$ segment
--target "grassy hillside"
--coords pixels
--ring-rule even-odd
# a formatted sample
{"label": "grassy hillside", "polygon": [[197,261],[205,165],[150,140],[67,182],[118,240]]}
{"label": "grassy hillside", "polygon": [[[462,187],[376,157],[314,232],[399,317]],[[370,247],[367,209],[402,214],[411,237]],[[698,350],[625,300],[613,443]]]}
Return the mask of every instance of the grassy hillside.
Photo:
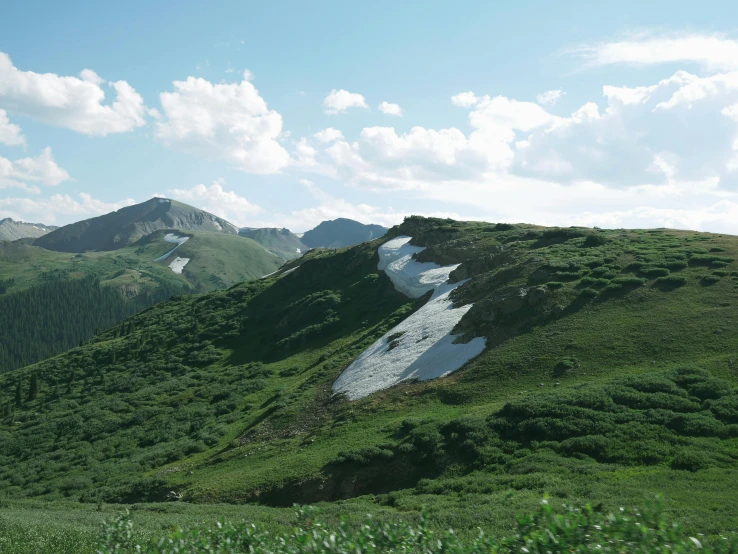
{"label": "grassy hillside", "polygon": [[388,235],[412,235],[414,244],[429,247],[416,257],[444,264],[462,263],[451,278],[470,280],[454,291],[456,301],[476,303],[457,326],[466,337],[486,336],[488,349],[464,368],[448,377],[422,383],[405,383],[354,402],[330,394],[333,381],[358,354],[426,301],[405,298],[376,267],[378,240],[347,249],[311,252],[289,266],[297,270],[199,297],[179,297],[149,309],[95,338],[93,342],[50,360],[0,376],[0,495],[113,502],[166,499],[170,492],[188,502],[254,502],[276,507],[323,501],[356,503],[364,510],[408,514],[427,506],[435,525],[473,534],[476,525],[502,532],[513,528],[515,512],[532,510],[545,492],[558,502],[590,503],[606,512],[662,494],[670,516],[684,523],[689,531],[715,534],[735,528],[738,510],[732,500],[738,492],[737,286],[738,237],[687,232],[565,229],[410,218]]}
{"label": "grassy hillside", "polygon": [[[153,290],[162,282],[178,285],[186,290],[206,292],[229,286],[242,281],[254,279],[275,271],[282,263],[281,259],[252,240],[234,235],[201,231],[159,230],[124,248],[108,252],[67,253],[50,251],[40,247],[16,242],[0,242],[0,281],[14,280],[8,292],[13,292],[46,282],[52,278],[75,278],[90,274],[98,277],[103,284],[115,287],[128,296],[133,296],[144,290]],[[164,241],[164,236],[172,232],[190,238],[164,261],[155,261],[177,245]],[[190,258],[182,274],[175,274],[168,266],[177,257]]]}
{"label": "grassy hillside", "polygon": [[254,240],[263,246],[268,250],[276,254],[285,261],[289,261],[298,258],[310,248],[302,243],[299,237],[287,229],[269,228],[249,229],[244,227],[238,231],[240,235]]}
{"label": "grassy hillside", "polygon": [[[113,251],[76,254],[49,251],[38,247],[20,243],[0,242],[0,322],[8,331],[0,335],[0,372],[30,364],[76,346],[94,334],[151,305],[178,293],[203,292],[224,288],[239,282],[256,279],[273,272],[281,265],[282,260],[252,240],[234,235],[199,231],[186,233],[189,239],[175,250],[166,260],[155,261],[177,245],[163,241],[167,230],[152,233],[128,247]],[[168,266],[178,257],[190,259],[179,275]]]}

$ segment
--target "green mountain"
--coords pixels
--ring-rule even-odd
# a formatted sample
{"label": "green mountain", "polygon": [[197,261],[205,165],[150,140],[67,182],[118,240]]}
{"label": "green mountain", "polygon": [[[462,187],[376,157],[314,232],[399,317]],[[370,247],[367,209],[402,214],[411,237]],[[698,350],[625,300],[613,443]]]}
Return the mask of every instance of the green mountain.
{"label": "green mountain", "polygon": [[387,233],[387,228],[377,225],[367,225],[347,218],[339,218],[335,220],[322,222],[315,228],[302,234],[301,241],[310,248],[338,248],[350,246],[382,237]]}
{"label": "green mountain", "polygon": [[300,241],[299,237],[287,229],[271,228],[240,228],[239,235],[249,238],[259,243],[265,248],[278,256],[284,260],[289,261],[298,258],[310,248]]}
{"label": "green mountain", "polygon": [[736,368],[738,237],[671,230],[599,230],[409,218],[382,239],[339,250],[314,250],[268,277],[199,296],[178,296],[134,316],[68,353],[0,376],[0,497],[119,502],[180,498],[190,503],[259,503],[251,512],[271,521],[284,517],[265,508],[326,501],[325,510],[355,518],[372,511],[385,518],[414,516],[424,507],[433,525],[474,536],[478,525],[491,530],[512,529],[517,511],[532,512],[546,493],[552,505],[591,503],[593,512],[609,513],[662,494],[667,512],[691,531],[714,535],[733,530],[738,517],[738,397]]}
{"label": "green mountain", "polygon": [[28,238],[34,239],[42,236],[58,228],[57,227],[36,223],[27,223],[19,221],[15,221],[10,218],[5,218],[0,220],[0,241],[13,241]]}
{"label": "green mountain", "polygon": [[0,242],[0,327],[7,330],[0,335],[0,372],[33,363],[77,345],[99,331],[174,294],[205,292],[228,287],[240,282],[257,279],[278,269],[283,262],[280,258],[250,239],[223,233],[196,231],[161,230],[152,233],[125,247],[113,251],[89,252],[76,254],[52,251],[19,242]]}
{"label": "green mountain", "polygon": [[163,229],[177,229],[181,231],[209,231],[237,235],[239,230],[230,223],[207,212],[177,201],[163,198],[153,198],[145,202],[126,207],[114,212],[61,227],[37,239],[34,244],[48,250],[64,252],[110,251],[122,248],[155,231]]}

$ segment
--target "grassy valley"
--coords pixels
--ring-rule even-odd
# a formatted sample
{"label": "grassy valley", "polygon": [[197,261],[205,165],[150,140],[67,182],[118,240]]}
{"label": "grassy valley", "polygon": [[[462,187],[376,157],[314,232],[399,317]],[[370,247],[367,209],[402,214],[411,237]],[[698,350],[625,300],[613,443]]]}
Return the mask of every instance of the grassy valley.
{"label": "grassy valley", "polygon": [[[329,520],[341,512],[358,524],[365,512],[412,520],[425,506],[433,528],[454,527],[461,536],[473,536],[478,525],[497,535],[513,532],[516,512],[533,513],[545,493],[555,505],[591,503],[596,512],[607,513],[663,495],[666,513],[689,531],[712,537],[735,529],[738,445],[738,331],[734,325],[738,298],[738,237],[666,230],[565,229],[410,218],[382,239],[345,249],[312,251],[271,277],[198,296],[178,296],[130,318],[61,356],[0,376],[0,495],[35,502],[131,503],[173,500],[171,520],[186,525],[191,514],[218,514],[216,503],[238,504],[224,514],[291,526],[291,503],[321,503]],[[421,383],[407,382],[354,402],[331,394],[332,383],[361,352],[428,300],[409,300],[376,268],[381,241],[408,234],[414,245],[428,247],[416,259],[460,265],[450,276],[465,283],[452,293],[457,304],[475,303],[456,327],[462,341],[485,336],[488,349],[461,370],[443,378]],[[196,243],[197,234],[175,252]]]}

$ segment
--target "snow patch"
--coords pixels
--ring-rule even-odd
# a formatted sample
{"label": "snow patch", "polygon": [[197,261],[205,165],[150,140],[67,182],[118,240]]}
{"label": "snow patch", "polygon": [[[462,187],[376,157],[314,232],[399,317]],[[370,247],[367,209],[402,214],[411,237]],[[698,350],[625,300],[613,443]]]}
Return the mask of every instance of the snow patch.
{"label": "snow patch", "polygon": [[186,258],[176,257],[169,265],[169,266],[175,274],[181,274],[184,268],[190,260],[190,258]]}
{"label": "snow patch", "polygon": [[296,253],[298,253],[298,254],[302,253],[300,248],[296,248]]}
{"label": "snow patch", "polygon": [[423,251],[425,247],[416,247],[409,244],[411,237],[402,236],[391,240],[381,246],[378,251],[380,259],[377,269],[385,271],[397,290],[411,298],[418,298],[435,289],[442,284],[447,282],[451,272],[457,268],[460,264],[445,266],[440,266],[434,263],[421,263],[414,260],[412,256]]}
{"label": "snow patch", "polygon": [[333,392],[345,393],[349,399],[355,400],[409,379],[428,380],[444,376],[457,370],[484,350],[486,343],[485,338],[475,338],[465,344],[453,344],[457,337],[450,332],[473,305],[471,304],[454,309],[450,296],[451,292],[465,282],[447,283],[449,275],[459,264],[448,266],[439,266],[434,263],[421,263],[412,259],[413,255],[425,249],[408,244],[411,238],[402,236],[391,240],[378,248],[379,260],[378,269],[383,270],[390,278],[398,291],[412,298],[419,298],[432,289],[434,293],[426,304],[386,334],[360,355],[339,377],[333,385]]}
{"label": "snow patch", "polygon": [[191,237],[181,237],[176,235],[172,233],[169,233],[164,236],[164,241],[168,243],[176,244],[176,246],[162,256],[153,261],[162,261],[167,259],[176,249],[187,241]]}

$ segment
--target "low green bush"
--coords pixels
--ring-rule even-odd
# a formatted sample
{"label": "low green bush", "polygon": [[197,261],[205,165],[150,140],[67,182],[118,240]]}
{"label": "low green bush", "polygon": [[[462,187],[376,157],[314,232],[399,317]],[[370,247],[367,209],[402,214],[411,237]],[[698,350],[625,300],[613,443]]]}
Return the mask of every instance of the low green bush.
{"label": "low green bush", "polygon": [[670,276],[660,277],[655,280],[653,284],[654,286],[663,290],[669,290],[677,288],[685,285],[687,281],[686,277],[682,276],[668,275]]}
{"label": "low green bush", "polygon": [[647,279],[631,276],[623,276],[621,277],[617,277],[612,280],[612,284],[613,283],[620,285],[624,287],[635,287],[640,286],[646,283]]}
{"label": "low green bush", "polygon": [[650,279],[667,276],[670,274],[670,270],[664,267],[645,266],[640,269],[640,273],[641,273]]}
{"label": "low green bush", "polygon": [[556,289],[561,288],[565,286],[565,283],[557,281],[546,282],[546,286],[551,289]]}

